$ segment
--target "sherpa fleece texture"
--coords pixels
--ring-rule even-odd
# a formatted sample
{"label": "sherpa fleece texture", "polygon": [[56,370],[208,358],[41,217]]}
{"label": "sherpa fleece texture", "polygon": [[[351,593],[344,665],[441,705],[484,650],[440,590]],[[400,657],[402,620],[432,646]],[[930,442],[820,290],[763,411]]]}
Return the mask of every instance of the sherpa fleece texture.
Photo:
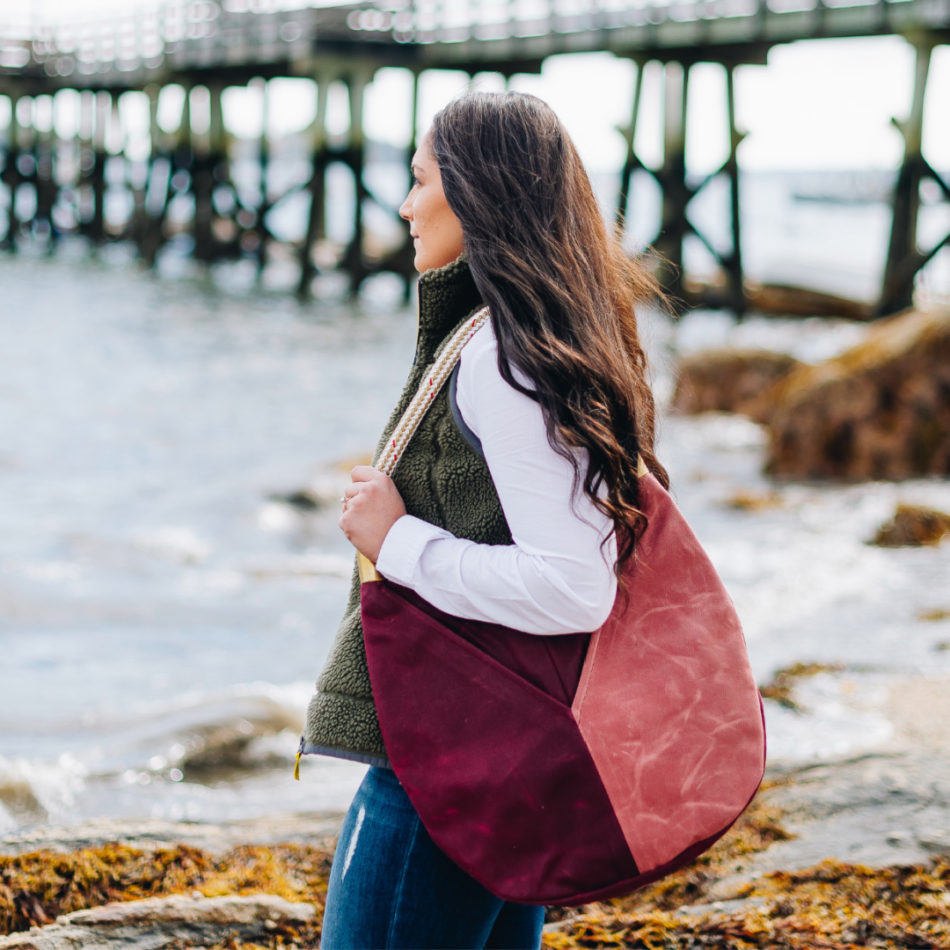
{"label": "sherpa fleece texture", "polygon": [[[512,538],[487,466],[460,431],[451,412],[448,387],[444,387],[429,408],[392,475],[410,514],[447,530],[456,536],[487,544],[510,544]],[[366,662],[360,614],[359,580],[355,568],[347,605],[328,659],[317,681],[317,691],[309,705],[300,750],[305,753],[322,753],[380,765],[387,761],[375,709]],[[482,305],[464,257],[442,268],[425,272],[419,280],[419,321],[415,359],[401,397],[390,418],[379,445],[383,446],[441,348],[458,325]]]}

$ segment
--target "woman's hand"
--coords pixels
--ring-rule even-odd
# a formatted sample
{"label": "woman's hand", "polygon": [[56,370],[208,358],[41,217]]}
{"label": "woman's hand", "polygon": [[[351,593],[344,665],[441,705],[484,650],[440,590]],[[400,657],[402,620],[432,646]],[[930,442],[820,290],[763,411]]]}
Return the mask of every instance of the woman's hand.
{"label": "woman's hand", "polygon": [[383,542],[391,527],[406,511],[403,501],[392,480],[371,466],[360,465],[353,468],[351,472],[352,483],[345,489],[342,500],[343,509],[339,522],[341,530],[356,549],[375,564]]}

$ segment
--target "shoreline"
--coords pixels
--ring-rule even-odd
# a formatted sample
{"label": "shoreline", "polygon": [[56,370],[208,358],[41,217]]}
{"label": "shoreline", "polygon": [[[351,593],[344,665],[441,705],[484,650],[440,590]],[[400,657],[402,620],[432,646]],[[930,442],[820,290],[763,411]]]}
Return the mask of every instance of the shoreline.
{"label": "shoreline", "polygon": [[[897,763],[918,761],[929,764],[935,780],[945,769],[950,775],[950,677],[942,674],[933,676],[905,676],[889,684],[878,709],[892,727],[888,739],[848,752],[805,761],[769,762],[761,794],[782,799],[783,807],[803,822],[809,821],[809,804],[818,788],[831,785],[833,773],[850,774],[869,771],[871,762],[882,763],[882,771],[895,772]],[[307,812],[283,812],[221,822],[151,818],[91,819],[69,824],[42,824],[25,830],[0,833],[0,855],[20,854],[30,850],[75,850],[113,839],[141,848],[186,844],[217,854],[242,843],[270,844],[291,843],[324,845],[337,835],[344,809]],[[866,698],[857,693],[851,695],[856,707],[873,708]],[[834,844],[829,844],[829,857],[841,857]],[[873,838],[874,827],[867,829],[872,834],[862,836],[865,842]],[[950,817],[945,829],[950,849]]]}
{"label": "shoreline", "polygon": [[[698,862],[653,886],[612,903],[549,911],[544,940],[545,947],[614,946],[636,948],[649,932],[664,938],[654,946],[686,948],[698,932],[709,947],[851,948],[861,946],[905,948],[950,946],[950,677],[909,677],[891,685],[882,710],[894,727],[889,740],[857,754],[803,764],[770,766],[762,789],[738,824]],[[176,868],[196,861],[220,876],[218,884],[183,885],[185,893],[142,892],[133,875],[126,890],[55,920],[37,912],[38,925],[0,938],[0,950],[56,950],[67,947],[118,947],[137,948],[170,946],[154,933],[177,934],[175,946],[248,947],[309,946],[318,939],[326,872],[343,814],[324,812],[240,820],[219,824],[154,820],[103,820],[0,836],[0,910],[11,885],[10,868],[32,862],[46,873],[59,861],[103,860],[170,861]],[[872,921],[880,940],[856,939],[854,915]],[[931,917],[939,929],[928,937]]]}

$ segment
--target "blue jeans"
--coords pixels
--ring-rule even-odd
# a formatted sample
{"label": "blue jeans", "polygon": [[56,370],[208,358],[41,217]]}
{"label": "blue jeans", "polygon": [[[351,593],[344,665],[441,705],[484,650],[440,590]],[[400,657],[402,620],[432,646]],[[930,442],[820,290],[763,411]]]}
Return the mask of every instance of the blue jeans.
{"label": "blue jeans", "polygon": [[325,950],[356,950],[360,948],[436,948],[532,950],[539,947],[544,916],[543,907],[510,903],[497,898],[460,869],[433,843],[394,773],[390,769],[370,768],[360,787],[345,818],[333,861],[324,916],[321,947]]}

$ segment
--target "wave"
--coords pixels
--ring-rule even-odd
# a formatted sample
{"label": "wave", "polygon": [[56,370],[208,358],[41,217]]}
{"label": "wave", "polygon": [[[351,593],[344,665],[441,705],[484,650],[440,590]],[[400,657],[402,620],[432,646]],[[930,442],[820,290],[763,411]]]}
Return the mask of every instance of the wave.
{"label": "wave", "polygon": [[[71,818],[77,800],[95,785],[134,787],[162,783],[189,783],[224,786],[275,768],[287,768],[295,755],[310,683],[280,685],[251,683],[208,694],[192,694],[140,709],[123,722],[112,714],[85,721],[80,739],[62,740],[70,748],[37,758],[22,756],[0,756],[0,831],[20,826]],[[43,744],[49,751],[51,736],[45,734]]]}
{"label": "wave", "polygon": [[53,762],[33,761],[22,758],[7,758],[0,755],[0,833],[12,830],[23,824],[30,824],[60,818],[69,814],[85,782],[87,771],[82,763],[68,754],[63,754]]}
{"label": "wave", "polygon": [[87,733],[113,734],[123,742],[101,763],[112,768],[141,766],[155,772],[175,766],[179,769],[237,765],[253,767],[255,759],[246,752],[256,741],[285,732],[299,733],[310,684],[301,683],[278,686],[268,683],[250,683],[207,694],[187,694],[169,702],[153,704],[121,726],[108,720],[87,723]]}

